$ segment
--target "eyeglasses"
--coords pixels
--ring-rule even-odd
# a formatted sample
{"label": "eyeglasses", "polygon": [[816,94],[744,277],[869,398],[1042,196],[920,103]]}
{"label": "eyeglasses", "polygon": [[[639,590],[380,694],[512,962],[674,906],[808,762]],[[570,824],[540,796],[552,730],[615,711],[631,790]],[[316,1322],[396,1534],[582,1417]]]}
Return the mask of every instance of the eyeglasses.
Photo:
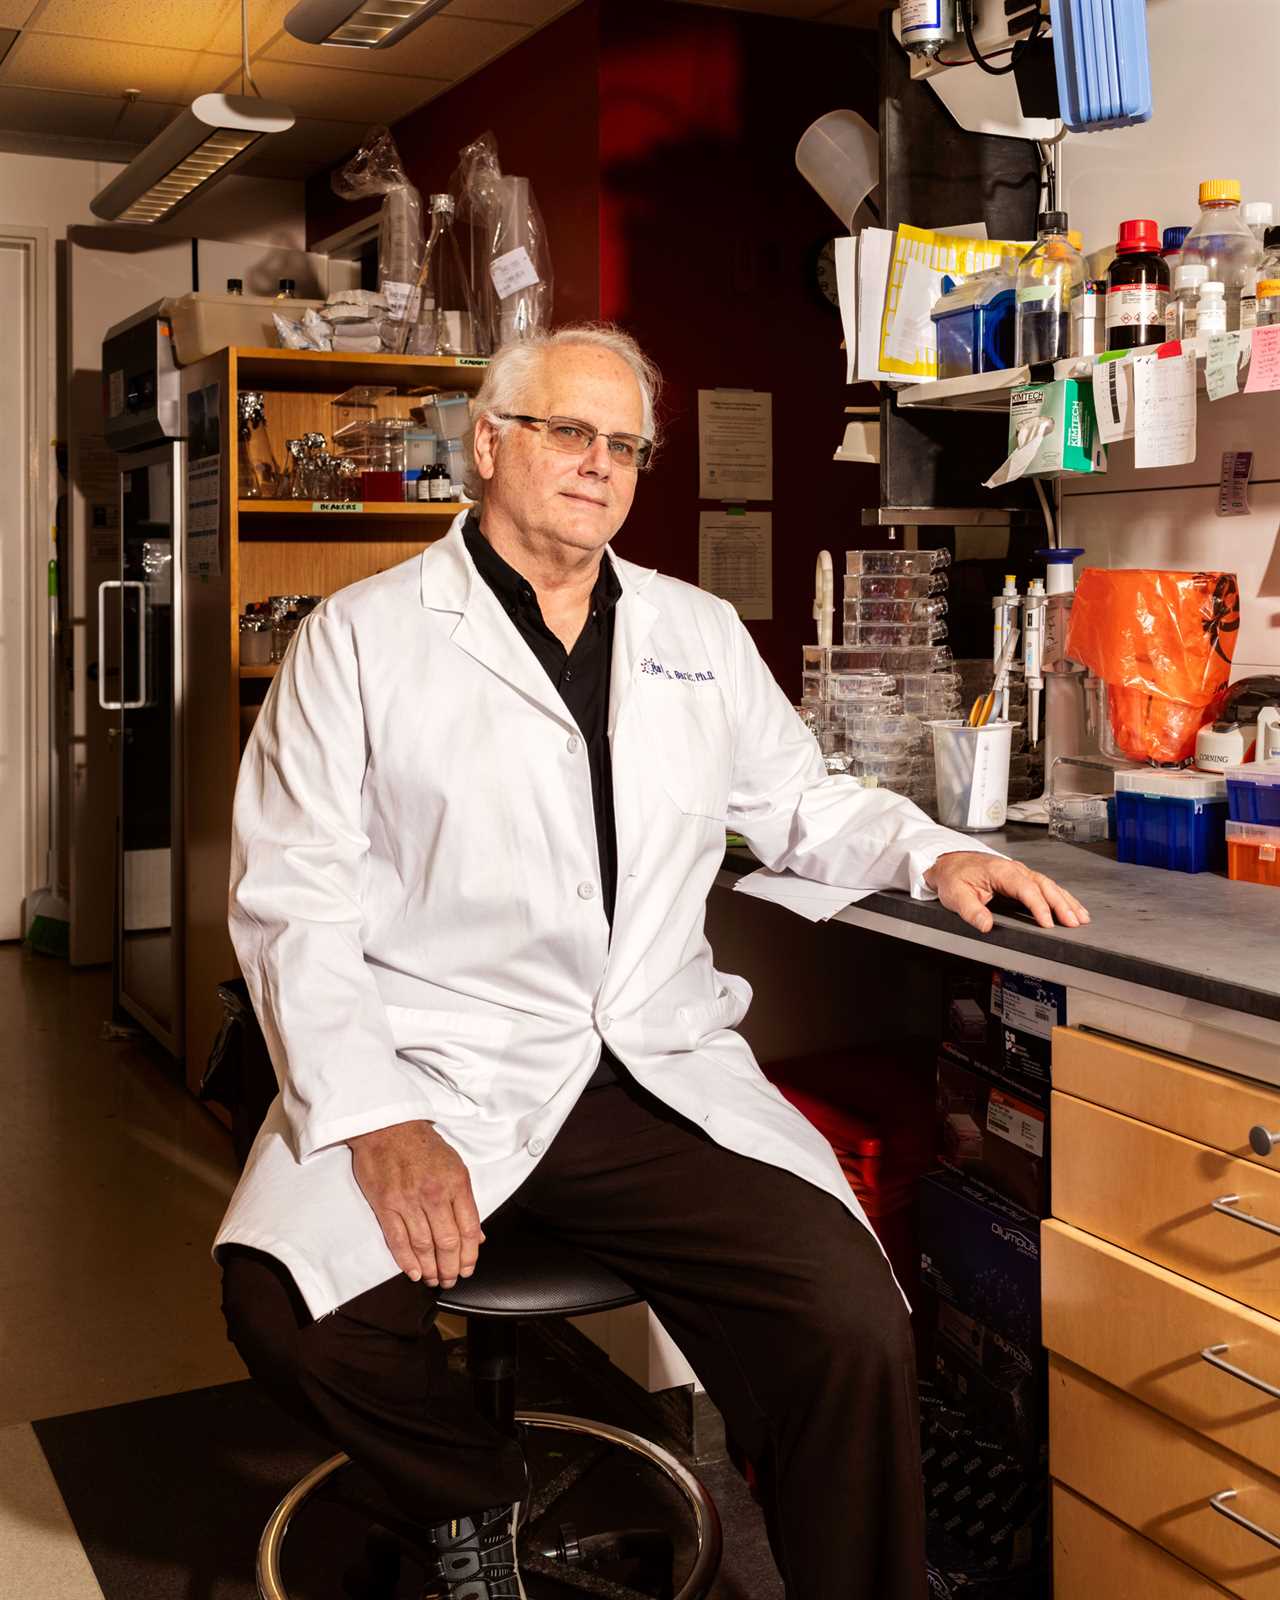
{"label": "eyeglasses", "polygon": [[576,419],[560,416],[542,418],[522,414],[498,413],[500,420],[543,426],[547,445],[567,454],[578,456],[586,454],[599,437],[606,440],[610,460],[619,467],[634,470],[644,469],[648,464],[654,442],[641,436],[627,433],[605,434],[587,423]]}

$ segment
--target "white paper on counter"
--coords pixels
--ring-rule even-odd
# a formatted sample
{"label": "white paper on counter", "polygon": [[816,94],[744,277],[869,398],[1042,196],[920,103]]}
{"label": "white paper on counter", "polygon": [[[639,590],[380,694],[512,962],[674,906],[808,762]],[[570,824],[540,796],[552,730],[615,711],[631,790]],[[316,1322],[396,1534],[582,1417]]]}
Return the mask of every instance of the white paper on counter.
{"label": "white paper on counter", "polygon": [[1134,384],[1133,363],[1127,360],[1114,360],[1098,363],[1092,371],[1092,386],[1095,412],[1099,435],[1105,445],[1134,436],[1133,408]]}
{"label": "white paper on counter", "polygon": [[734,890],[780,905],[814,922],[826,921],[849,905],[854,904],[877,892],[873,889],[853,889],[819,883],[789,872],[777,873],[765,867],[736,880]]}
{"label": "white paper on counter", "polygon": [[1196,355],[1189,353],[1165,358],[1153,356],[1134,361],[1134,464],[1136,468],[1157,468],[1193,463],[1196,456]]}

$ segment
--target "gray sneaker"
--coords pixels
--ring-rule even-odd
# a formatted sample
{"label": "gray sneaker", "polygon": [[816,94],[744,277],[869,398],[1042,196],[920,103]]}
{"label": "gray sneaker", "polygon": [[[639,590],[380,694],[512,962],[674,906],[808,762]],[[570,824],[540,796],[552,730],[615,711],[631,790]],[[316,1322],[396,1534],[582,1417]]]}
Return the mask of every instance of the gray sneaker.
{"label": "gray sneaker", "polygon": [[515,1529],[518,1523],[520,1506],[518,1502],[432,1526],[432,1535],[437,1557],[429,1576],[423,1599],[440,1596],[444,1600],[528,1600],[516,1566]]}

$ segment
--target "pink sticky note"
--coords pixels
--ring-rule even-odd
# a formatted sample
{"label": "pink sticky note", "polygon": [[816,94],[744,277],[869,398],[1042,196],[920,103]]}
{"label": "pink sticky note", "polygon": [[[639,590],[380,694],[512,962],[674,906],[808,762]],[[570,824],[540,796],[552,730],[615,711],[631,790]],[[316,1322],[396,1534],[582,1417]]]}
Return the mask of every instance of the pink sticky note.
{"label": "pink sticky note", "polygon": [[1254,328],[1252,335],[1252,354],[1244,393],[1249,394],[1280,389],[1280,324]]}

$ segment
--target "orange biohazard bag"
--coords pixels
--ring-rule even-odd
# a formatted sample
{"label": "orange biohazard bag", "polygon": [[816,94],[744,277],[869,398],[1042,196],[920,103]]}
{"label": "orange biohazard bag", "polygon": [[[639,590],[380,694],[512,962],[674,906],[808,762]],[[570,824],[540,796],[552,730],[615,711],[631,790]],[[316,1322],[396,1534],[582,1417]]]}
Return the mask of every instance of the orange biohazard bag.
{"label": "orange biohazard bag", "polygon": [[1107,683],[1111,730],[1120,751],[1129,759],[1163,765],[1178,765],[1193,758],[1197,730],[1216,716],[1227,688],[1239,625],[1239,591],[1234,573],[1087,568],[1081,573],[1071,611],[1066,644],[1067,655]]}

